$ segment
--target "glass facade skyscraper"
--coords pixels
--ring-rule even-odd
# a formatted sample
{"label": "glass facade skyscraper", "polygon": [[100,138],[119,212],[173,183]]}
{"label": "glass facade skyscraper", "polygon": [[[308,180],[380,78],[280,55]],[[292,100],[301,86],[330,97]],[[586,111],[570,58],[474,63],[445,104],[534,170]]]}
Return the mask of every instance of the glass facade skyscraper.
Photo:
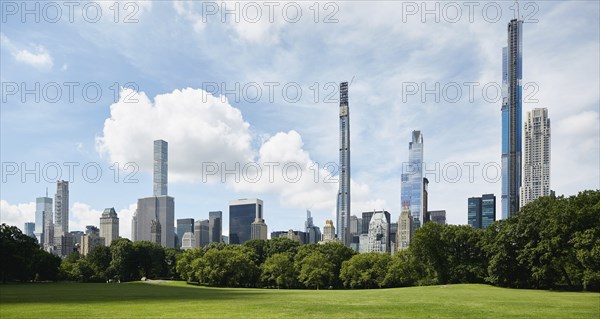
{"label": "glass facade skyscraper", "polygon": [[178,247],[175,248],[177,248],[182,247],[183,241],[183,237],[186,232],[189,232],[194,233],[194,219],[192,218],[186,218],[182,219],[177,219],[177,225],[176,232],[178,240]]}
{"label": "glass facade skyscraper", "polygon": [[412,140],[409,144],[409,162],[403,165],[403,172],[401,176],[401,209],[408,208],[414,221],[413,226],[416,228],[420,227],[422,223],[421,217],[424,216],[423,207],[424,209],[424,193],[423,164],[423,136],[421,131],[416,130],[412,132]]}
{"label": "glass facade skyscraper", "polygon": [[220,243],[221,242],[222,230],[222,212],[220,211],[210,211],[209,214],[209,241],[212,242]]}
{"label": "glass facade skyscraper", "polygon": [[351,240],[349,231],[350,225],[350,202],[351,204],[350,195],[350,128],[348,94],[348,83],[343,81],[340,85],[340,106],[339,110],[340,126],[339,171],[340,169],[339,180],[339,188],[337,202],[337,212],[336,216],[337,222],[337,234],[338,238],[345,246],[350,246]]}
{"label": "glass facade skyscraper", "polygon": [[485,229],[490,225],[496,220],[496,196],[493,194],[485,194],[480,197],[473,197],[468,199],[468,224],[474,228],[481,228]]}
{"label": "glass facade skyscraper", "polygon": [[481,228],[485,229],[490,225],[496,220],[496,196],[492,194],[484,194],[481,198]]}
{"label": "glass facade skyscraper", "polygon": [[153,192],[154,196],[167,196],[168,156],[168,143],[163,140],[154,140],[154,151],[153,153],[154,157]]}
{"label": "glass facade skyscraper", "polygon": [[262,215],[263,203],[261,199],[241,199],[230,201],[229,206],[229,240],[230,244],[242,244],[251,239],[252,224],[255,220],[257,218],[263,219]]}
{"label": "glass facade skyscraper", "polygon": [[508,32],[507,47],[503,47],[502,56],[502,117],[502,195],[501,199],[502,213],[502,218],[504,219],[514,215],[518,212],[520,203],[519,196],[521,181],[522,115],[522,20],[516,19],[512,19],[508,25]]}
{"label": "glass facade skyscraper", "polygon": [[52,198],[47,197],[47,193],[45,197],[40,197],[36,198],[35,228],[34,234],[37,239],[40,246],[44,247],[44,234],[48,219],[51,223],[53,219],[53,202]]}

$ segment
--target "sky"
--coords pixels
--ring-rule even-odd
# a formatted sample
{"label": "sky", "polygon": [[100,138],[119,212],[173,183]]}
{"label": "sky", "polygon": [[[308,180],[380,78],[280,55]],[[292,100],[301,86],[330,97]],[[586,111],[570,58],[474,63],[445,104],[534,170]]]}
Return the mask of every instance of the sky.
{"label": "sky", "polygon": [[312,2],[220,2],[180,1],[20,2],[2,1],[1,18],[0,78],[2,85],[0,144],[2,168],[0,222],[22,227],[25,222],[34,221],[35,198],[56,193],[56,180],[70,180],[70,230],[84,230],[86,225],[98,225],[103,208],[114,207],[120,218],[120,236],[130,238],[131,220],[138,198],[152,196],[152,144],[156,138],[169,142],[169,195],[175,197],[175,218],[208,219],[208,211],[224,211],[224,234],[228,233],[228,201],[240,198],[261,198],[264,202],[264,218],[270,230],[303,230],[307,209],[311,209],[316,225],[322,227],[327,219],[335,219],[339,142],[338,83],[349,81],[352,214],[387,209],[396,221],[400,212],[400,176],[413,130],[421,130],[424,137],[424,164],[429,182],[429,210],[446,210],[449,224],[467,224],[467,198],[493,192],[497,197],[497,213],[500,217],[501,102],[500,97],[502,47],[506,45],[508,21],[515,17],[517,5],[523,20],[523,114],[537,107],[547,107],[551,121],[551,188],[559,195],[571,196],[585,189],[600,189],[600,3],[596,1],[484,2],[406,2],[378,1]]}

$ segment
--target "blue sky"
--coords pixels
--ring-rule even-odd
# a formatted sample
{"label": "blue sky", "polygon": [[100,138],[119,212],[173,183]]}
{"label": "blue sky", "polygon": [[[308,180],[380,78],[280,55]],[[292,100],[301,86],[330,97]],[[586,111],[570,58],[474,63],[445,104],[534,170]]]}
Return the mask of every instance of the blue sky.
{"label": "blue sky", "polygon": [[[457,2],[461,16],[444,2],[427,2],[428,9],[439,7],[439,13],[422,16],[421,2],[361,1],[331,3],[281,2],[273,8],[273,23],[269,19],[266,2],[229,2],[224,5],[233,10],[238,3],[239,23],[230,15],[222,16],[222,2],[136,2],[126,8],[121,1],[116,23],[114,1],[89,4],[85,19],[81,11],[87,1],[74,8],[72,23],[64,2],[55,3],[63,10],[58,22],[50,23],[56,11],[40,2],[39,23],[34,15],[10,14],[14,8],[3,1],[0,58],[2,93],[0,150],[2,163],[1,220],[21,227],[25,221],[34,221],[35,198],[55,191],[53,162],[62,169],[62,179],[72,178],[70,230],[97,223],[101,210],[114,206],[121,218],[121,235],[130,236],[130,220],[137,198],[152,195],[152,140],[160,138],[169,141],[169,194],[175,197],[177,218],[207,219],[209,210],[226,210],[229,199],[259,197],[265,201],[265,218],[270,230],[302,229],[306,209],[312,209],[317,226],[334,217],[337,184],[324,182],[329,173],[325,164],[338,161],[338,128],[337,91],[330,84],[349,80],[352,169],[352,214],[384,208],[397,220],[400,206],[400,172],[407,159],[412,129],[424,132],[425,166],[429,168],[429,209],[446,209],[449,223],[466,224],[467,198],[491,192],[500,196],[500,180],[494,181],[494,166],[500,162],[500,102],[493,98],[501,77],[501,48],[506,45],[506,24],[514,15],[513,2],[477,3],[470,16],[466,2]],[[548,107],[552,125],[552,156],[551,185],[557,194],[572,195],[584,189],[599,189],[600,137],[599,112],[600,62],[599,5],[593,1],[520,3],[524,21],[524,113],[536,107]],[[265,172],[253,183],[227,175],[225,183],[212,177],[203,182],[202,166],[223,163],[229,169],[251,163],[276,163],[272,182]],[[281,167],[301,167],[302,177],[297,181],[283,180]],[[239,85],[238,93],[212,96],[214,83],[233,91]],[[22,168],[34,169],[39,162],[39,171],[21,177]],[[420,95],[425,89],[433,90],[438,82],[439,94]],[[39,82],[39,91],[21,96],[24,89],[33,89]],[[135,167],[139,168],[128,184],[125,177]],[[102,14],[97,22],[91,22],[96,7]],[[482,169],[488,162],[490,177],[484,179]],[[475,82],[471,100],[467,83]],[[263,95],[253,102],[257,86]],[[268,98],[269,85],[273,85],[273,99]],[[298,6],[303,11],[292,24]],[[77,162],[71,177],[67,167]],[[494,20],[496,5],[503,11]],[[7,172],[18,165],[17,176]],[[217,15],[207,13],[216,4]],[[472,180],[469,176],[469,164],[474,167]],[[300,86],[302,95],[296,99],[296,88]],[[263,13],[257,18],[254,3]],[[103,176],[94,179],[98,166]],[[463,94],[455,99],[457,85]],[[97,87],[102,91],[95,102]],[[406,94],[417,87],[416,95]],[[81,171],[86,164],[88,176]]]}

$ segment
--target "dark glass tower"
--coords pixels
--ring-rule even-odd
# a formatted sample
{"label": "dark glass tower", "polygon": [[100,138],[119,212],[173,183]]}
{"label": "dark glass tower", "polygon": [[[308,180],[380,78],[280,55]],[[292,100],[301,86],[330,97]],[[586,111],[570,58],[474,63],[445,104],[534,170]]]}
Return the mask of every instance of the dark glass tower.
{"label": "dark glass tower", "polygon": [[501,200],[502,204],[502,218],[505,219],[518,213],[520,203],[519,196],[521,181],[522,117],[522,20],[518,19],[512,19],[508,25],[508,32],[507,47],[503,48],[502,78],[503,76],[502,109],[502,194]]}
{"label": "dark glass tower", "polygon": [[230,201],[229,206],[229,244],[242,244],[251,239],[252,224],[256,218],[262,219],[262,212],[263,202],[259,199],[241,199]]}
{"label": "dark glass tower", "polygon": [[339,168],[340,172],[339,177],[339,189],[337,201],[337,237],[344,245],[349,246],[351,241],[349,233],[350,223],[350,139],[350,127],[348,97],[348,83],[343,81],[340,85],[340,106],[339,110],[340,126],[340,146],[339,151],[340,159]]}

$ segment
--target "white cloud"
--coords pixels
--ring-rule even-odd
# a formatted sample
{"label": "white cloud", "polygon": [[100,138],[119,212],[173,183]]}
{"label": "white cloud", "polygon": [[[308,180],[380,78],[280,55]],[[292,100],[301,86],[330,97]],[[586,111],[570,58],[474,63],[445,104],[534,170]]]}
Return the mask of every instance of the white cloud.
{"label": "white cloud", "polygon": [[28,64],[39,69],[48,69],[52,68],[53,64],[53,60],[50,54],[43,46],[37,45],[31,45],[31,48],[29,49],[22,48],[17,45],[13,44],[10,39],[3,34],[0,34],[1,42],[3,46],[9,50],[14,58],[18,61],[23,63]]}
{"label": "white cloud", "polygon": [[120,100],[111,106],[111,117],[105,121],[103,136],[96,139],[96,148],[100,153],[109,157],[111,161],[120,163],[135,162],[143,171],[150,172],[152,168],[153,140],[164,139],[169,143],[169,180],[174,182],[179,181],[199,181],[202,177],[203,162],[225,163],[232,167],[236,163],[246,163],[252,159],[251,136],[248,123],[243,120],[241,112],[224,101],[203,91],[188,88],[156,96],[153,103],[145,94],[125,89],[121,91]]}
{"label": "white cloud", "polygon": [[5,200],[0,200],[0,223],[5,223],[9,225],[16,226],[23,231],[24,223],[27,222],[35,222],[35,212],[36,206],[35,202],[26,203],[22,203],[14,205]]}
{"label": "white cloud", "polygon": [[[201,90],[188,88],[156,96],[153,104],[145,94],[123,89],[119,101],[111,106],[111,117],[105,121],[103,136],[97,138],[97,151],[108,156],[111,162],[137,162],[142,170],[150,173],[152,168],[152,141],[160,138],[169,142],[169,182],[223,182],[238,193],[273,194],[277,196],[282,207],[303,208],[310,206],[318,210],[334,211],[338,184],[335,176],[339,173],[335,164],[328,166],[316,163],[305,149],[301,136],[297,131],[279,132],[269,138],[259,134],[253,139],[249,129],[250,125],[243,119],[241,112],[224,101]],[[356,213],[385,208],[385,200],[371,198],[368,186],[352,181],[354,202],[358,210],[352,210]],[[126,103],[126,98],[137,99],[137,103]],[[256,151],[251,145],[255,144],[262,143]],[[234,170],[235,174],[229,174],[224,170]],[[215,173],[209,174],[209,169]]]}

